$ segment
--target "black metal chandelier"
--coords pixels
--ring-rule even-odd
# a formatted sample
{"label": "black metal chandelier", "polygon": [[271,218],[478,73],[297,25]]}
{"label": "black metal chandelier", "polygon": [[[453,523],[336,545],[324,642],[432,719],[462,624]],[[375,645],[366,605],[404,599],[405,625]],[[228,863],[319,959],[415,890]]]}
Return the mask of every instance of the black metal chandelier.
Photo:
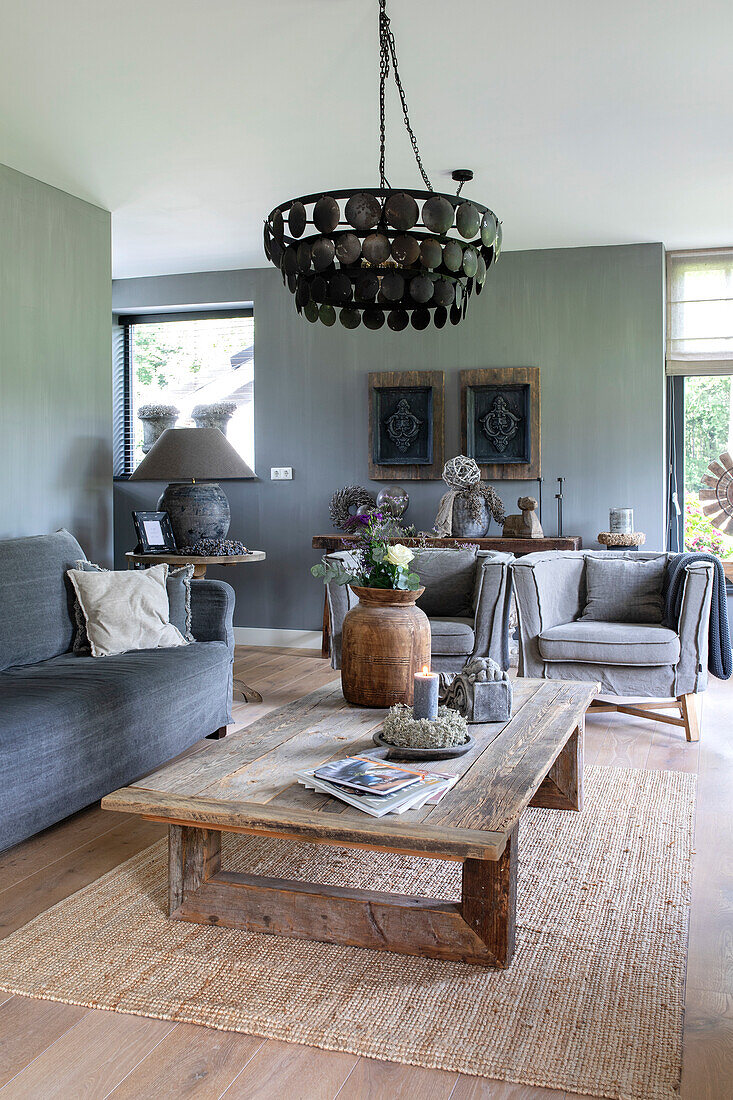
{"label": "black metal chandelier", "polygon": [[[490,265],[499,258],[502,236],[501,223],[489,208],[461,197],[462,186],[474,176],[470,170],[455,170],[453,178],[459,185],[455,195],[435,192],[424,168],[409,118],[405,94],[398,71],[395,42],[384,0],[379,0],[380,78],[380,187],[332,191],[302,196],[279,205],[266,217],[263,246],[267,257],[282,273],[283,281],[294,296],[297,311],[310,321],[332,326],[338,318],[347,330],[363,325],[375,330],[386,324],[396,332],[409,326],[421,331],[431,323],[441,329],[449,319],[455,326],[465,317],[470,296],[481,292]],[[404,118],[418,167],[427,190],[392,189],[387,179],[385,165],[385,87],[391,68],[399,94]]]}

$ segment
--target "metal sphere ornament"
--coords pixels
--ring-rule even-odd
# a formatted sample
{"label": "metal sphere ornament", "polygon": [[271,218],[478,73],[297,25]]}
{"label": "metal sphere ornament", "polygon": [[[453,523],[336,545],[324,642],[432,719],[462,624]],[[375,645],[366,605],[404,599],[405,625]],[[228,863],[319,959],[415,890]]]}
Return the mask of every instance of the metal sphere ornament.
{"label": "metal sphere ornament", "polygon": [[[484,287],[488,269],[500,257],[503,229],[495,214],[487,207],[461,196],[462,187],[474,177],[469,169],[456,169],[452,177],[459,184],[455,195],[435,192],[421,159],[399,73],[395,41],[384,0],[377,0],[380,50],[380,132],[379,185],[350,190],[335,189],[295,198],[278,205],[265,219],[264,248],[267,260],[279,269],[286,288],[294,295],[296,308],[309,322],[333,326],[337,316],[345,328],[379,329],[385,324],[394,333],[411,327],[419,332],[432,322],[436,328],[458,324],[465,317],[470,298]],[[396,83],[406,127],[425,190],[392,187],[386,175],[385,112],[386,81],[391,77]]]}
{"label": "metal sphere ornament", "polygon": [[409,496],[405,489],[398,485],[391,485],[380,490],[377,495],[376,500],[377,509],[387,512],[395,518],[401,518],[405,513],[409,504]]}

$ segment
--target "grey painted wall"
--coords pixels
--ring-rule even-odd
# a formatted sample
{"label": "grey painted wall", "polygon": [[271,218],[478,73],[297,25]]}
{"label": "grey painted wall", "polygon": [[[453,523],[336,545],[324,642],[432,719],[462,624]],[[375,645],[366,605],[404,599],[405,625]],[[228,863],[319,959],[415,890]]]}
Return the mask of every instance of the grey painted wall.
{"label": "grey painted wall", "polygon": [[[310,548],[311,534],[329,530],[328,503],[333,490],[346,484],[369,484],[367,461],[367,372],[382,369],[443,369],[446,373],[446,455],[460,451],[459,369],[538,364],[542,382],[542,449],[545,532],[555,534],[555,477],[566,476],[565,532],[582,534],[585,545],[594,546],[597,532],[607,528],[610,506],[633,505],[638,528],[647,532],[649,548],[662,548],[664,495],[663,247],[655,244],[614,247],[505,253],[462,325],[424,333],[329,329],[300,320],[276,272],[263,270],[221,272],[116,281],[113,287],[113,308],[123,311],[186,305],[255,302],[255,398],[257,483],[234,483],[226,487],[232,508],[231,535],[267,552],[268,562],[223,573],[237,588],[236,625],[317,629],[320,624],[323,591],[307,571],[317,556]],[[115,488],[115,538],[117,558],[134,543],[129,510],[154,507],[160,486],[117,482]],[[444,485],[440,482],[407,482],[411,503],[407,518],[421,529],[430,529]],[[518,495],[533,490],[532,484],[500,481],[495,484],[508,509],[514,511]],[[270,482],[270,466],[293,465],[293,482]]]}
{"label": "grey painted wall", "polygon": [[110,318],[111,300],[110,214],[0,164],[0,452],[3,461],[0,482],[0,538],[49,532],[64,526],[73,531],[89,555],[109,563],[112,557],[111,378]]}

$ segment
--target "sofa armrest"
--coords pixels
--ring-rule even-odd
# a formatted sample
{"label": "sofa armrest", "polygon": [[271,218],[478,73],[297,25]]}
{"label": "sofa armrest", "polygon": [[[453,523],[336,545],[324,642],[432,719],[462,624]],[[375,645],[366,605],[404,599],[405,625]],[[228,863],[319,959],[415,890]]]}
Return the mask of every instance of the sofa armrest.
{"label": "sofa armrest", "polygon": [[712,562],[694,561],[686,566],[680,613],[677,628],[680,640],[680,657],[677,665],[675,695],[681,695],[704,690],[707,684],[709,633],[709,623],[715,568]]}
{"label": "sofa armrest", "polygon": [[580,615],[585,603],[584,554],[577,552],[551,552],[526,555],[516,559],[511,566],[519,623],[520,640],[519,675],[529,677],[541,677],[544,673],[544,662],[540,654],[537,640],[544,630],[573,621]]}
{"label": "sofa armrest", "polygon": [[219,580],[199,579],[191,582],[191,605],[192,633],[197,641],[225,641],[233,657],[234,649],[233,614],[235,603],[235,594],[233,588],[227,583]]}
{"label": "sofa armrest", "polygon": [[490,657],[504,669],[509,668],[508,628],[512,583],[509,565],[515,559],[512,554],[496,552],[478,555],[475,597],[474,648],[472,657]]}

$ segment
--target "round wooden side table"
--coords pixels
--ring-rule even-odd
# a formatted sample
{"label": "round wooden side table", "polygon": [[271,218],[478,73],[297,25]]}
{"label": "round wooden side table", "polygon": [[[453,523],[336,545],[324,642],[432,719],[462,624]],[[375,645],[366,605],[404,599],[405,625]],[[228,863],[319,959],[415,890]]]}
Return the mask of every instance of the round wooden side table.
{"label": "round wooden side table", "polygon": [[[225,566],[241,565],[266,560],[266,552],[257,550],[239,555],[203,556],[180,554],[126,552],[125,557],[129,568],[138,568],[165,563],[175,568],[190,564],[194,567],[194,579],[205,578],[208,565]],[[239,677],[234,677],[233,684],[242,694],[247,702],[262,703],[262,695],[249,686]]]}

